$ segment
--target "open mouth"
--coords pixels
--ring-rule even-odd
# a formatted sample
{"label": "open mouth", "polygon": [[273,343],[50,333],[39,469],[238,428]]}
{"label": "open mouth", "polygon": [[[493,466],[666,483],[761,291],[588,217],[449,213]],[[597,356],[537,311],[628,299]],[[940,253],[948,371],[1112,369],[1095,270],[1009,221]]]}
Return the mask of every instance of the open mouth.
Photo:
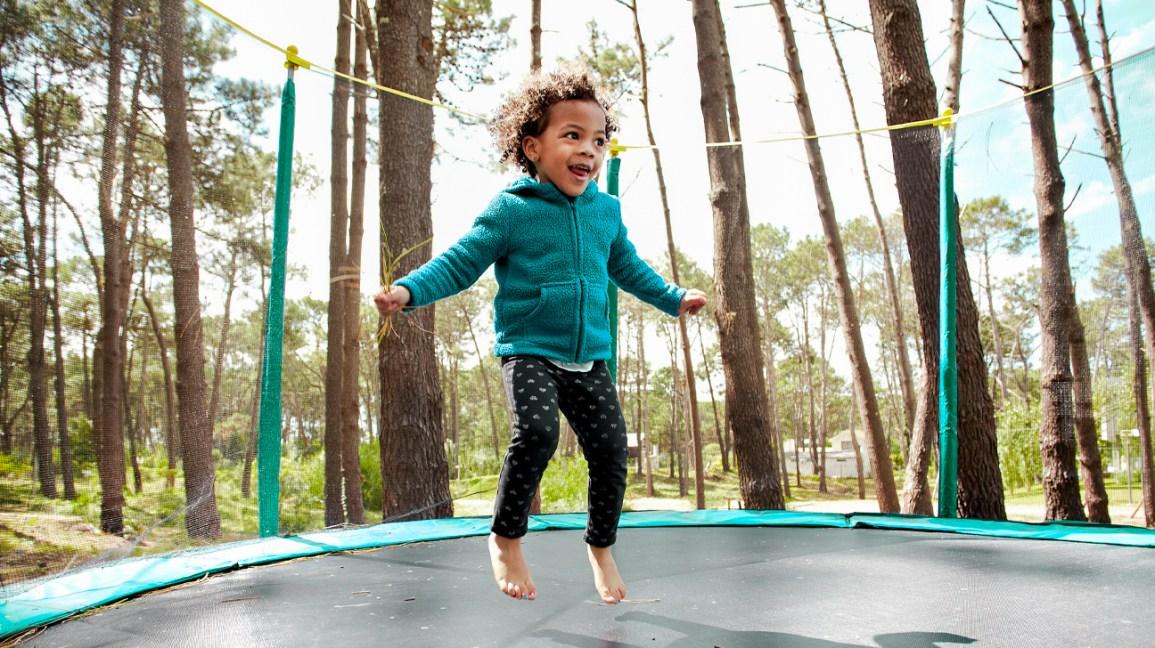
{"label": "open mouth", "polygon": [[592,171],[592,167],[584,164],[575,164],[568,167],[570,172],[578,178],[583,180],[589,177]]}

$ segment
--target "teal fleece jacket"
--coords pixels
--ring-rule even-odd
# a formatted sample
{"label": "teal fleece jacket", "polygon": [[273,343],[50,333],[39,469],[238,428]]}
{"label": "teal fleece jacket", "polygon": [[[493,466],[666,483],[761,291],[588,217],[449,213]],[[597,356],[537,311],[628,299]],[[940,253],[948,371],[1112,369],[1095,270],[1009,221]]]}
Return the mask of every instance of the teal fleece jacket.
{"label": "teal fleece jacket", "polygon": [[502,191],[476,219],[470,231],[446,251],[394,283],[410,290],[409,308],[422,307],[471,287],[489,266],[494,264],[498,290],[494,302],[495,356],[536,355],[567,362],[584,362],[610,359],[611,347],[607,292],[609,281],[665,312],[676,317],[685,289],[668,283],[640,258],[627,236],[617,198],[601,192],[592,181],[581,195],[571,199],[550,183],[523,177]]}

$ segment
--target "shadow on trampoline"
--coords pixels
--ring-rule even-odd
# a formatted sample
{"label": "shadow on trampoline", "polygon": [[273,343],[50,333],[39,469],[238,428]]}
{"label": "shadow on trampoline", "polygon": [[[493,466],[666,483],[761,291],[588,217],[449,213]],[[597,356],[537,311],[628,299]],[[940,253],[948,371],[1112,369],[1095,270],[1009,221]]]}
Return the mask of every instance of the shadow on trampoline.
{"label": "shadow on trampoline", "polygon": [[[645,612],[628,612],[614,618],[621,622],[638,622],[657,626],[680,633],[683,637],[665,645],[673,647],[690,647],[713,646],[717,648],[768,647],[801,648],[937,648],[942,644],[972,644],[975,639],[947,632],[909,632],[880,634],[874,637],[874,644],[848,643],[789,633],[754,630],[732,630]],[[541,630],[530,635],[551,640],[556,644],[581,648],[642,648],[648,644],[629,643],[556,630]]]}

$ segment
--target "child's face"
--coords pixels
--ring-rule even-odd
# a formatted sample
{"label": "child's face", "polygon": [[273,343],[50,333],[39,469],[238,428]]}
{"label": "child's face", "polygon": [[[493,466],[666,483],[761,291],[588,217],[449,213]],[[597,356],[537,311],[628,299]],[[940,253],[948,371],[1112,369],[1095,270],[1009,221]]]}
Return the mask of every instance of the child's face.
{"label": "child's face", "polygon": [[607,146],[605,110],[596,102],[591,100],[565,100],[552,105],[548,111],[546,128],[540,135],[526,137],[522,143],[525,154],[536,165],[537,179],[542,182],[551,182],[567,196],[576,197],[583,193],[591,180],[596,178],[603,161]]}

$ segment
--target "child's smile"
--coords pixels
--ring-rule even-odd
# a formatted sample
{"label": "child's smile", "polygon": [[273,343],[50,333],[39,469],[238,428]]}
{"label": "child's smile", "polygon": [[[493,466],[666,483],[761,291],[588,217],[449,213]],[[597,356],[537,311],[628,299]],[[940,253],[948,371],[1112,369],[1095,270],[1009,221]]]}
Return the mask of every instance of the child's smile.
{"label": "child's smile", "polygon": [[551,182],[566,195],[573,197],[581,195],[600,169],[607,146],[605,110],[596,102],[591,100],[566,100],[554,104],[549,110],[546,127],[540,135],[526,137],[523,144],[526,155],[535,164],[537,179],[542,182]]}

